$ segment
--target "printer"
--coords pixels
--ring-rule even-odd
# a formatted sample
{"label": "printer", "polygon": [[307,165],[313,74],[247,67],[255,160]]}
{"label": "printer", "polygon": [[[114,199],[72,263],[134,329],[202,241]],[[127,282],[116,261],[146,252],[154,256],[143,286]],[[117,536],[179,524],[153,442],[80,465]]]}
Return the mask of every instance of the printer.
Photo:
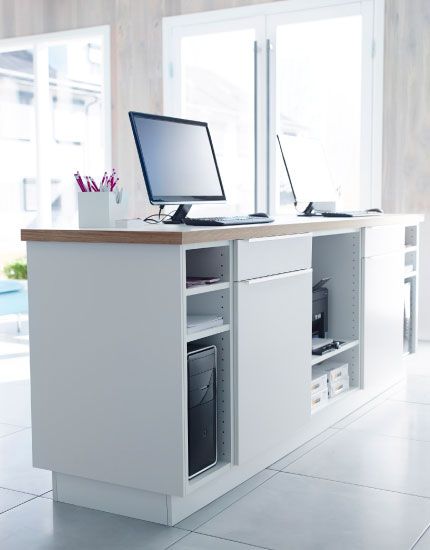
{"label": "printer", "polygon": [[329,282],[331,278],[322,278],[320,281],[313,286],[312,317],[312,338],[320,338],[325,339],[327,334],[328,328],[328,290],[325,285]]}

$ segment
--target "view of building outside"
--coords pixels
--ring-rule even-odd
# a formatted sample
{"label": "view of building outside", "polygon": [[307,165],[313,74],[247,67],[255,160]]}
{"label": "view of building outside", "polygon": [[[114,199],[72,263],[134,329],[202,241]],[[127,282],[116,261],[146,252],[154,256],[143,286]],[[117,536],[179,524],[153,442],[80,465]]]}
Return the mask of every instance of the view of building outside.
{"label": "view of building outside", "polygon": [[[0,43],[0,256],[0,271],[7,262],[25,255],[25,246],[20,241],[20,228],[51,226],[65,226],[77,221],[77,192],[73,175],[78,169],[81,173],[101,177],[104,170],[104,133],[102,102],[103,82],[103,54],[101,37],[96,36],[90,39],[75,39],[52,43],[46,42],[48,68],[45,72],[48,82],[37,81],[36,58],[37,48],[2,52]],[[47,182],[38,181],[37,159],[42,149],[47,161],[45,167]],[[36,106],[37,86],[45,90],[46,105]],[[44,183],[48,186],[48,193],[42,194],[38,191]],[[47,204],[39,204],[41,196],[46,196]],[[37,123],[44,125],[43,132],[38,132]],[[49,213],[47,219],[40,214],[43,209]],[[44,117],[36,118],[36,108]],[[42,143],[40,135],[44,136]]]}

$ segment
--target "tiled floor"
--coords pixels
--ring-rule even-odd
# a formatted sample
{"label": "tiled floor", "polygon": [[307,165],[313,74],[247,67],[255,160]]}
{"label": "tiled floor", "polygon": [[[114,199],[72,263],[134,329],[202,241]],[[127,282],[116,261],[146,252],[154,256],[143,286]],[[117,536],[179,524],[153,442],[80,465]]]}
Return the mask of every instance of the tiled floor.
{"label": "tiled floor", "polygon": [[408,380],[383,397],[360,409],[325,432],[218,500],[171,528],[69,505],[53,502],[49,473],[31,467],[31,453],[28,344],[25,334],[17,337],[14,324],[2,322],[0,326],[0,550],[194,550],[249,550],[258,548],[278,550],[336,550],[430,550],[430,344],[422,344],[418,355],[411,360]]}

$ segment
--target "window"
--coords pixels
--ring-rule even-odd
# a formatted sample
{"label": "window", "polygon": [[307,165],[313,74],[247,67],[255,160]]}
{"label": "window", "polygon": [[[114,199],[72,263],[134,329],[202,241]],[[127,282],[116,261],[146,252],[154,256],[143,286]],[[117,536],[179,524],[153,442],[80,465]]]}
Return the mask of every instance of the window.
{"label": "window", "polygon": [[[199,119],[209,123],[228,200],[227,213],[248,213],[254,210],[266,210],[278,214],[291,212],[293,199],[289,182],[277,147],[276,133],[284,133],[316,139],[321,143],[338,197],[338,207],[351,209],[380,205],[380,168],[382,124],[382,68],[383,2],[379,0],[309,0],[305,4],[299,0],[288,0],[284,2],[166,18],[163,23],[164,51],[164,107],[167,115]],[[193,206],[207,213],[220,212],[219,206]]]}
{"label": "window", "polygon": [[20,229],[26,227],[64,226],[77,221],[77,194],[72,175],[78,170],[84,173],[101,174],[110,163],[109,54],[108,46],[109,32],[105,27],[0,41],[0,153],[2,160],[0,183],[2,198],[0,202],[0,264],[25,253],[20,238]]}

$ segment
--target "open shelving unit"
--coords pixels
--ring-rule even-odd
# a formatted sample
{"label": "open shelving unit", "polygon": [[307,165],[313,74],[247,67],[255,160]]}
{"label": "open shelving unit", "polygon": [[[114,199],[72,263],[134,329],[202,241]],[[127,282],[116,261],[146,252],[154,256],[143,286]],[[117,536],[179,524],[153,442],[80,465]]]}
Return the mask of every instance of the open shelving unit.
{"label": "open shelving unit", "polygon": [[312,355],[310,362],[312,371],[317,365],[323,365],[326,361],[335,359],[343,363],[348,363],[349,385],[349,390],[334,397],[328,398],[327,402],[311,411],[314,414],[350,396],[352,392],[358,391],[361,387],[360,352],[360,302],[361,272],[361,238],[359,231],[327,235],[314,235],[313,240],[312,265],[313,269],[313,284],[326,277],[332,277],[327,285],[328,291],[328,326],[327,337],[346,342],[342,347],[321,356]]}
{"label": "open shelving unit", "polygon": [[[215,345],[217,349],[217,464],[186,481],[187,492],[191,492],[212,481],[231,467],[232,449],[232,406],[231,402],[232,384],[232,270],[231,263],[232,254],[230,242],[221,242],[214,244],[192,245],[184,249],[185,259],[184,287],[185,314],[215,314],[223,317],[223,324],[197,332],[185,333],[185,351],[188,343],[200,344],[204,347],[210,345]],[[187,276],[200,277],[218,277],[220,282],[186,288],[185,283]]]}

